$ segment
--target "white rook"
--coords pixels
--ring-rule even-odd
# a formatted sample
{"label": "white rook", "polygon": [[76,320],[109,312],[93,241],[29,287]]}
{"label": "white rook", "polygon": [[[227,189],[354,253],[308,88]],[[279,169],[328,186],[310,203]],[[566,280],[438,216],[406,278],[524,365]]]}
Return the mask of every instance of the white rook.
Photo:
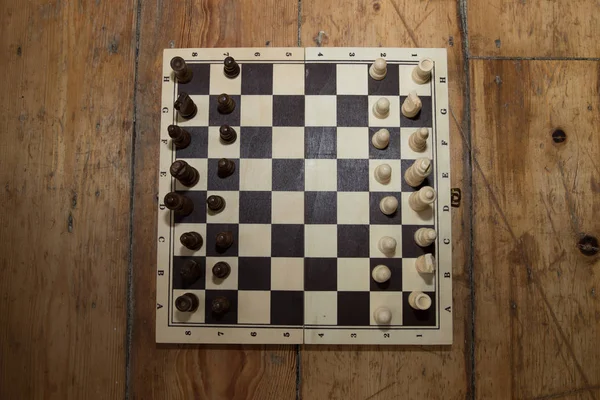
{"label": "white rook", "polygon": [[423,84],[429,82],[434,65],[433,60],[429,58],[424,58],[419,61],[418,65],[414,68],[412,74],[412,79],[416,82],[414,83]]}
{"label": "white rook", "polygon": [[408,201],[411,208],[415,211],[422,211],[426,209],[435,201],[436,197],[435,191],[432,187],[428,186],[424,186],[419,190],[411,194]]}
{"label": "white rook", "polygon": [[420,310],[425,310],[429,309],[432,303],[430,296],[422,292],[418,291],[415,291],[410,293],[408,300],[409,304],[413,309]]}

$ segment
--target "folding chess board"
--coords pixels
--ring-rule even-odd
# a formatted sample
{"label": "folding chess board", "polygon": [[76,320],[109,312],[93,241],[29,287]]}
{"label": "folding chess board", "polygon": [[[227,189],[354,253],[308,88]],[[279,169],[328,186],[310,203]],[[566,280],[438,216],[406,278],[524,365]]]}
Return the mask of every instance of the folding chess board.
{"label": "folding chess board", "polygon": [[[446,49],[356,48],[250,48],[200,49],[170,49],[164,50],[159,183],[156,342],[193,343],[452,344],[450,177],[447,65]],[[408,206],[408,196],[416,190],[403,181],[404,171],[419,157],[432,158],[433,172],[423,184],[434,187],[438,197],[431,208],[418,214]],[[183,159],[199,171],[200,181],[189,189],[170,176],[169,167],[177,159]],[[192,199],[195,210],[185,218],[176,215],[162,204],[165,195],[174,190]],[[422,57],[431,58],[435,64],[430,82],[416,85],[410,75]],[[198,108],[196,116],[188,120],[181,118],[173,106],[180,92],[188,93]],[[181,56],[193,72],[193,79],[187,84],[178,83],[169,64],[174,56]],[[175,149],[167,132],[168,125],[179,125],[191,133],[191,144],[185,149]],[[424,104],[416,118],[408,119],[399,110],[408,93],[415,90]],[[419,127],[430,130],[425,153],[415,153],[408,145],[408,137]],[[429,226],[437,231],[437,240],[427,248],[417,246],[413,238],[416,229]],[[177,311],[174,299],[185,293],[193,293],[199,300],[199,307],[193,313]],[[415,258],[427,252],[435,255],[435,273],[421,276],[415,268]],[[428,310],[415,310],[408,304],[408,296],[413,290],[428,293],[433,303]],[[202,276],[192,283],[181,280],[181,266],[190,258],[201,266]],[[205,243],[195,252],[181,245],[180,234],[192,231],[200,233]],[[379,82],[369,76],[368,68],[378,56],[387,60],[387,76]],[[233,113],[222,116],[217,110],[217,95],[227,92],[237,105]],[[389,258],[379,251],[377,244],[381,236],[392,236],[398,243],[396,254]],[[381,127],[390,131],[390,146],[380,151],[371,144],[371,137]],[[380,199],[390,194],[400,200],[397,212],[389,217],[379,210]],[[215,237],[219,231],[233,231],[234,244],[224,252],[216,250]],[[371,108],[381,96],[390,99],[390,115],[384,119],[375,118]],[[242,72],[233,80],[223,74],[224,57],[232,55],[239,64]],[[390,280],[380,285],[371,278],[372,268],[380,264],[388,265],[392,274]],[[374,180],[374,169],[384,162],[392,167],[391,183],[384,185]],[[217,176],[217,162],[221,157],[233,160],[236,172],[224,179]],[[207,212],[206,200],[211,195],[223,196],[227,207],[219,214]],[[211,302],[218,296],[225,296],[232,304],[227,314],[215,315],[211,310]],[[218,127],[227,123],[239,134],[234,144],[222,144]],[[390,325],[377,325],[372,314],[380,306],[388,307],[393,315]],[[222,260],[231,266],[231,274],[225,279],[214,278],[211,266]]]}

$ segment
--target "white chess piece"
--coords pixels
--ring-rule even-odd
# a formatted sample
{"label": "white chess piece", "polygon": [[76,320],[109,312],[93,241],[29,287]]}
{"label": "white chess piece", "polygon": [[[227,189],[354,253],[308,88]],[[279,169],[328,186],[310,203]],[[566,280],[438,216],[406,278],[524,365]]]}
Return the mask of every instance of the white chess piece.
{"label": "white chess piece", "polygon": [[419,158],[407,169],[404,176],[406,183],[412,187],[416,187],[422,184],[425,179],[429,176],[432,171],[431,164],[431,160],[427,158]]}
{"label": "white chess piece", "polygon": [[392,318],[392,314],[390,309],[384,306],[377,308],[374,312],[373,317],[375,321],[378,325],[389,325],[391,322]]}
{"label": "white chess piece", "polygon": [[387,70],[387,63],[385,59],[381,58],[377,58],[371,66],[370,65],[369,72],[370,76],[375,80],[381,80],[386,76]]}
{"label": "white chess piece", "polygon": [[387,255],[392,255],[394,254],[396,249],[397,243],[395,239],[389,236],[384,236],[379,240],[378,245],[378,249],[383,253]]}
{"label": "white chess piece", "polygon": [[398,207],[398,201],[396,197],[392,196],[386,196],[381,199],[379,206],[382,213],[386,215],[391,215],[395,213]]}
{"label": "white chess piece", "polygon": [[432,303],[430,296],[422,292],[418,291],[415,291],[410,293],[408,300],[409,304],[413,309],[420,310],[425,310],[429,309]]}
{"label": "white chess piece", "polygon": [[373,106],[373,112],[374,116],[380,119],[383,119],[388,117],[390,109],[390,103],[388,99],[384,97],[381,97]]}
{"label": "white chess piece", "polygon": [[426,149],[427,145],[427,139],[429,135],[429,132],[427,128],[421,128],[413,132],[409,137],[408,142],[409,146],[413,151],[418,152],[422,152]]}
{"label": "white chess piece", "polygon": [[422,247],[426,247],[430,245],[434,242],[437,237],[436,231],[431,228],[419,228],[414,235],[414,239],[417,245]]}
{"label": "white chess piece", "polygon": [[424,186],[419,190],[411,194],[408,201],[410,206],[413,210],[418,212],[426,209],[435,201],[436,197],[435,191],[432,187],[428,186]]}
{"label": "white chess piece", "polygon": [[387,266],[383,265],[377,265],[373,270],[371,275],[374,281],[379,283],[383,283],[387,281],[391,278],[391,271]]}
{"label": "white chess piece", "polygon": [[390,182],[391,178],[392,170],[390,165],[388,164],[381,164],[375,168],[374,173],[375,178],[378,182],[382,184],[386,184]]}
{"label": "white chess piece", "polygon": [[434,65],[433,59],[428,58],[424,58],[419,61],[417,66],[413,69],[412,74],[412,78],[415,83],[422,84],[429,82]]}
{"label": "white chess piece", "polygon": [[435,260],[432,254],[428,253],[418,257],[415,262],[415,266],[418,272],[424,274],[430,274],[434,272],[435,268]]}
{"label": "white chess piece", "polygon": [[408,118],[414,118],[420,111],[422,107],[422,103],[416,92],[417,91],[411,91],[406,98],[402,105],[401,110],[403,115]]}
{"label": "white chess piece", "polygon": [[378,149],[383,149],[387,147],[389,143],[390,139],[390,134],[388,130],[384,128],[383,129],[379,129],[373,136],[371,141],[374,147]]}

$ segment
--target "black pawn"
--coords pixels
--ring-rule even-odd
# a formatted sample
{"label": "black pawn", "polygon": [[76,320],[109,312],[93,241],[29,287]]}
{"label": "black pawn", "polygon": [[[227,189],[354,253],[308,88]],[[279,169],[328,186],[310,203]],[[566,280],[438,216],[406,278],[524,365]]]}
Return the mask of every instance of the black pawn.
{"label": "black pawn", "polygon": [[229,311],[230,307],[230,302],[227,298],[222,296],[219,296],[214,299],[213,300],[211,306],[212,312],[216,314],[224,314]]}
{"label": "black pawn", "polygon": [[189,132],[182,128],[178,126],[174,125],[169,125],[168,129],[168,133],[177,149],[183,149],[187,147],[191,142],[191,136]]}
{"label": "black pawn", "polygon": [[192,293],[185,293],[177,298],[175,302],[175,307],[181,312],[192,312],[196,311],[199,305],[199,300],[197,296]]}
{"label": "black pawn", "polygon": [[234,58],[229,56],[225,58],[224,63],[224,72],[225,76],[231,79],[235,78],[239,75],[240,71],[240,68],[238,64],[234,59]]}
{"label": "black pawn", "polygon": [[216,237],[216,246],[218,250],[223,251],[224,251],[230,247],[233,243],[233,233],[229,231],[222,231],[224,232],[219,232]]}
{"label": "black pawn", "polygon": [[196,185],[199,179],[199,174],[197,170],[186,162],[182,160],[177,160],[171,165],[170,170],[171,175],[179,181],[183,185],[189,187]]}
{"label": "black pawn", "polygon": [[182,245],[191,250],[195,251],[200,249],[203,245],[203,241],[202,237],[199,233],[195,232],[185,232],[180,237],[180,241]]}
{"label": "black pawn", "polygon": [[196,115],[197,111],[197,106],[186,92],[181,92],[178,97],[174,104],[174,108],[178,111],[182,118],[187,119],[191,119]]}
{"label": "black pawn", "polygon": [[221,211],[225,208],[225,201],[223,197],[216,195],[212,195],[207,198],[207,205],[209,210],[213,212],[217,213]]}
{"label": "black pawn", "polygon": [[187,65],[183,58],[177,56],[170,60],[170,65],[179,83],[186,83],[190,82],[193,76],[193,72]]}
{"label": "black pawn", "polygon": [[192,200],[185,196],[175,192],[169,192],[164,199],[164,203],[167,208],[173,211],[178,215],[182,217],[187,216],[193,212],[194,206]]}
{"label": "black pawn", "polygon": [[228,176],[232,175],[235,171],[235,163],[232,161],[225,158],[223,158],[218,161],[218,176],[222,178],[228,177]]}
{"label": "black pawn", "polygon": [[202,273],[201,269],[197,262],[192,260],[185,261],[180,270],[180,275],[183,281],[188,284],[191,284],[197,281],[201,277]]}
{"label": "black pawn", "polygon": [[229,264],[225,262],[218,262],[213,266],[212,271],[213,275],[218,278],[223,279],[227,277],[230,273],[231,272],[231,268]]}
{"label": "black pawn", "polygon": [[220,134],[220,138],[224,143],[229,144],[233,143],[235,142],[237,138],[237,134],[235,130],[231,127],[228,125],[222,125],[219,130]]}
{"label": "black pawn", "polygon": [[218,105],[217,109],[219,113],[224,114],[229,114],[233,112],[235,108],[236,105],[233,99],[228,95],[224,93],[220,95],[219,95],[217,99]]}

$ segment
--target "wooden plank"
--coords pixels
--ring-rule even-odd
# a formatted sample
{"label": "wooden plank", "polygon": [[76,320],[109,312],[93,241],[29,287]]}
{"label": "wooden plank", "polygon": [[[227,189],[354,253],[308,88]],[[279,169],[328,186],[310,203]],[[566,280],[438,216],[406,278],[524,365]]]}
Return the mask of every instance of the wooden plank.
{"label": "wooden plank", "polygon": [[471,55],[478,56],[528,57],[600,57],[600,46],[597,39],[600,34],[600,4],[594,0],[580,0],[575,3],[558,1],[522,0],[509,2],[500,0],[467,1],[468,10],[469,46]]}
{"label": "wooden plank", "polygon": [[[600,377],[598,362],[600,354],[596,339],[600,336],[597,268],[600,264],[598,256],[587,257],[579,252],[577,244],[582,234],[600,235],[600,223],[595,216],[600,210],[600,188],[598,155],[600,146],[596,133],[600,120],[599,63],[578,61],[479,61],[472,64],[473,143],[474,165],[473,182],[475,303],[475,357],[477,398],[534,398],[595,388],[585,392],[582,398],[596,398]],[[551,135],[559,127],[568,135],[565,142],[555,143]]]}
{"label": "wooden plank", "polygon": [[162,50],[171,45],[175,47],[280,46],[295,46],[297,42],[297,2],[279,3],[271,0],[260,3],[206,0],[185,6],[166,2],[153,5],[144,3],[142,7],[136,118],[138,122],[136,136],[134,223],[134,239],[133,262],[138,267],[134,272],[135,313],[134,318],[131,381],[131,395],[136,398],[200,398],[205,399],[272,398],[285,399],[296,398],[296,346],[172,346],[155,344],[155,300],[156,226],[158,170]]}
{"label": "wooden plank", "polygon": [[4,209],[0,216],[0,294],[0,399],[45,398],[121,398],[125,392],[126,284],[129,246],[130,160],[133,106],[134,28],[134,1],[70,2],[33,0],[25,3],[2,2],[0,66],[5,78],[0,96],[1,121],[4,138],[0,147],[0,179]]}
{"label": "wooden plank", "polygon": [[427,2],[388,2],[358,3],[347,0],[330,3],[313,0],[303,0],[302,5],[302,46],[312,46],[316,43],[331,46],[447,47],[448,54],[450,110],[452,115],[451,130],[452,186],[463,188],[463,205],[453,210],[453,254],[454,342],[453,346],[423,347],[337,346],[303,346],[301,353],[301,394],[303,399],[322,399],[325,393],[331,398],[387,399],[392,398],[465,398],[469,389],[470,303],[469,298],[470,288],[468,271],[470,226],[468,216],[470,191],[467,144],[463,137],[463,97],[464,87],[461,40],[456,13],[456,3],[451,1]]}

